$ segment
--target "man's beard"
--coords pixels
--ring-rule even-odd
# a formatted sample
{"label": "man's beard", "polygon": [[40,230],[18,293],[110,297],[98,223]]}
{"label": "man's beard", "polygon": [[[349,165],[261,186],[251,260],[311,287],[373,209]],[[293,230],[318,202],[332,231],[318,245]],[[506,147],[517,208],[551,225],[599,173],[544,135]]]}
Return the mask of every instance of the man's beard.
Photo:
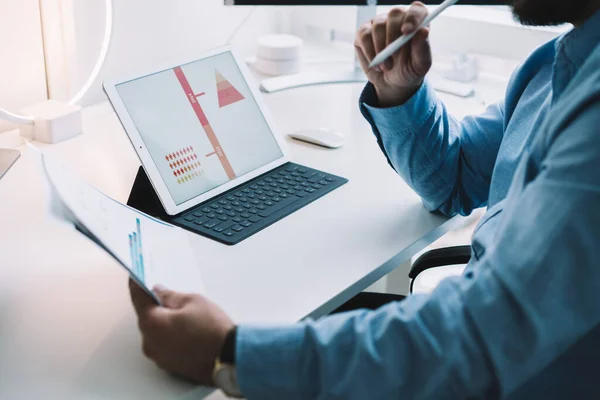
{"label": "man's beard", "polygon": [[515,18],[524,25],[539,26],[546,26],[559,25],[565,23],[579,21],[584,18],[585,14],[589,7],[592,0],[508,0],[508,4],[512,7]]}

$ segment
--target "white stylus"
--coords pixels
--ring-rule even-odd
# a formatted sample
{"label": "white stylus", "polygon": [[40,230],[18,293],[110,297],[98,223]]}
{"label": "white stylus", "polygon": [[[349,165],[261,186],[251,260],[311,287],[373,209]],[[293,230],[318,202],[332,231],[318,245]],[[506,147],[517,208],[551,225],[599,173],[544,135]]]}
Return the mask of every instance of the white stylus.
{"label": "white stylus", "polygon": [[441,4],[430,14],[426,18],[412,33],[402,36],[390,44],[373,59],[369,65],[369,69],[379,65],[389,58],[412,39],[420,29],[428,25],[444,11],[451,6],[457,3],[460,0],[446,0]]}

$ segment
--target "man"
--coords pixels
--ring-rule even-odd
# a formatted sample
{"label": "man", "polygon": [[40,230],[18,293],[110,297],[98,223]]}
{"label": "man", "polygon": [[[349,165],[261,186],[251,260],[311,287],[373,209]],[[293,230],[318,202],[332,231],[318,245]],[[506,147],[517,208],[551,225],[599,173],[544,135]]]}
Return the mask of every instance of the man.
{"label": "man", "polygon": [[[233,364],[238,381],[219,385],[252,399],[301,399],[324,398],[353,399],[445,399],[496,398],[529,399],[600,398],[600,384],[596,379],[600,357],[600,262],[596,256],[600,238],[600,0],[514,0],[512,7],[518,19],[529,26],[572,22],[575,30],[535,51],[513,75],[505,100],[478,117],[458,121],[450,117],[424,78],[433,63],[425,29],[420,30],[412,42],[381,67],[367,72],[370,82],[361,99],[361,107],[391,165],[420,194],[426,207],[448,215],[467,214],[477,207],[490,207],[473,237],[473,258],[462,277],[447,279],[430,295],[411,296],[373,311],[361,310],[282,327],[237,326],[213,303],[199,296],[184,295],[156,288],[166,307],[155,307],[135,285],[131,289],[143,336],[145,353],[163,368],[203,384],[213,384],[211,376],[215,359]],[[361,28],[355,43],[363,67],[394,38],[413,30],[428,12],[422,4],[414,3],[408,11],[397,9]]]}

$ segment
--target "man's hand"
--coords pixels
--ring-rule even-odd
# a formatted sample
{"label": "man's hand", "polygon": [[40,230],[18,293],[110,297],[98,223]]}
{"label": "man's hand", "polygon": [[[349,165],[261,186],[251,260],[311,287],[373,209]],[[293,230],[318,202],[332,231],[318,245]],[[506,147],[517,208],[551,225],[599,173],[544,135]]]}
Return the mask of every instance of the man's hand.
{"label": "man's hand", "polygon": [[388,15],[381,15],[360,27],[355,42],[357,56],[369,80],[375,86],[381,107],[390,107],[404,104],[415,94],[423,82],[432,65],[432,52],[428,41],[429,33],[429,27],[421,28],[410,42],[401,48],[395,55],[379,66],[372,69],[368,67],[371,60],[392,42],[404,34],[408,34],[414,31],[428,15],[428,11],[424,3],[414,2],[407,11],[400,8],[393,8]]}
{"label": "man's hand", "polygon": [[216,305],[200,295],[181,294],[158,287],[153,289],[163,303],[164,307],[157,306],[149,296],[130,279],[129,285],[132,301],[139,320],[139,326],[143,339],[143,351],[145,355],[156,363],[160,368],[183,377],[194,382],[207,386],[213,386],[212,375],[215,360],[220,354],[226,334],[235,326],[229,317]]}

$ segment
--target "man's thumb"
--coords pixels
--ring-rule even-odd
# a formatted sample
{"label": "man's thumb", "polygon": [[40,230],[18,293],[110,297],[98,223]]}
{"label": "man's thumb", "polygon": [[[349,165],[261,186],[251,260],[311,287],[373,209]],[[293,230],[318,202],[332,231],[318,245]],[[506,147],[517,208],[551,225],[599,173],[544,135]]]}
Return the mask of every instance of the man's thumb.
{"label": "man's thumb", "polygon": [[160,300],[164,307],[173,309],[180,308],[183,302],[183,295],[179,293],[172,291],[161,285],[156,285],[153,290]]}

